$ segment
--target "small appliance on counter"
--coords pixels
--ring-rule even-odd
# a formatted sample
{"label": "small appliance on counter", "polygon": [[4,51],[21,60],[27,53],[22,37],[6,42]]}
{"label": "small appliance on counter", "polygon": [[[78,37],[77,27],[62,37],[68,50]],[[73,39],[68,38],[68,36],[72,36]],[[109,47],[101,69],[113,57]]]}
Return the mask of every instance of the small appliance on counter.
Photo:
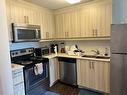
{"label": "small appliance on counter", "polygon": [[35,48],[34,51],[36,56],[41,57],[44,55],[48,55],[50,52],[49,53],[49,48],[47,47],[42,47],[40,48]]}
{"label": "small appliance on counter", "polygon": [[72,45],[68,51],[66,52],[68,55],[77,56],[81,56],[83,54],[81,53],[85,53],[83,51],[79,49],[77,45]]}
{"label": "small appliance on counter", "polygon": [[53,53],[58,53],[58,44],[51,44],[50,47],[50,52]]}

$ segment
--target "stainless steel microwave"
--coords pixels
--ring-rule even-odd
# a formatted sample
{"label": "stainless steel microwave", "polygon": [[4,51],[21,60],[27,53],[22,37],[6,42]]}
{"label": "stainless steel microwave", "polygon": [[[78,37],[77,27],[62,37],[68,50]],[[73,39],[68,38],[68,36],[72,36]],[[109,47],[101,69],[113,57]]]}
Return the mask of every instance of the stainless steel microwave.
{"label": "stainless steel microwave", "polygon": [[39,41],[41,39],[41,35],[40,26],[36,25],[32,25],[22,24],[16,24],[12,23],[12,28],[13,38],[13,42],[28,42]]}

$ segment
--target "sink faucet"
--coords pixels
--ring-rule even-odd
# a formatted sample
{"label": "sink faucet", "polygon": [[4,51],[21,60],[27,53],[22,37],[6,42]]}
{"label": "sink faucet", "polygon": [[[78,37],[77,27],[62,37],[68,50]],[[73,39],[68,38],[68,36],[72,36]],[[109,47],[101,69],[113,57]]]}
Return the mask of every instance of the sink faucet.
{"label": "sink faucet", "polygon": [[100,53],[101,52],[97,49],[95,50],[90,50],[96,54],[94,55],[99,55]]}

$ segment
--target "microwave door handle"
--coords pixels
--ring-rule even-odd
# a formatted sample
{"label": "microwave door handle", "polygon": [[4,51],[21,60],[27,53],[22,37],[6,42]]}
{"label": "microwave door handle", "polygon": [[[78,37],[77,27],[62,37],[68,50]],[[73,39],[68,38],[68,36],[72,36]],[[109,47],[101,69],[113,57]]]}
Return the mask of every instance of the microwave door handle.
{"label": "microwave door handle", "polygon": [[36,39],[40,38],[39,37],[39,32],[37,28],[36,30]]}

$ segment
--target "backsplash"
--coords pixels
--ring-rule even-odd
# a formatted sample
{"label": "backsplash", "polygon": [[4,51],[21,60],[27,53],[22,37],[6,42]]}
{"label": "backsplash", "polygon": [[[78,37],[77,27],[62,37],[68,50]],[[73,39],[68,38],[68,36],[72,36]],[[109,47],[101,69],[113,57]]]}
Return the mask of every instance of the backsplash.
{"label": "backsplash", "polygon": [[49,48],[52,43],[54,44],[58,44],[59,46],[59,52],[60,50],[60,43],[64,43],[65,46],[67,46],[71,47],[73,45],[77,45],[79,49],[83,50],[84,51],[86,52],[83,54],[90,54],[94,53],[90,51],[92,50],[96,50],[95,49],[99,50],[100,54],[103,55],[105,54],[105,50],[109,55],[110,57],[110,41],[108,40],[106,41],[69,41],[55,42],[51,41],[53,42],[40,42],[42,43],[36,42],[30,42],[16,43],[11,43],[10,45],[10,49],[13,50],[27,48],[35,47],[33,48],[39,47],[43,47],[48,46]]}
{"label": "backsplash", "polygon": [[[106,41],[66,41],[65,44],[67,46],[71,46],[76,44],[78,47],[80,49],[86,52],[84,53],[87,54],[91,54],[94,53],[90,51],[92,50],[96,50],[95,49],[99,50],[100,54],[104,55],[105,51],[108,52],[108,53],[110,57],[110,41],[108,40]],[[106,49],[107,47],[107,51]]]}
{"label": "backsplash", "polygon": [[37,42],[23,42],[21,43],[10,43],[10,50],[22,49],[25,48],[38,47],[41,45]]}

